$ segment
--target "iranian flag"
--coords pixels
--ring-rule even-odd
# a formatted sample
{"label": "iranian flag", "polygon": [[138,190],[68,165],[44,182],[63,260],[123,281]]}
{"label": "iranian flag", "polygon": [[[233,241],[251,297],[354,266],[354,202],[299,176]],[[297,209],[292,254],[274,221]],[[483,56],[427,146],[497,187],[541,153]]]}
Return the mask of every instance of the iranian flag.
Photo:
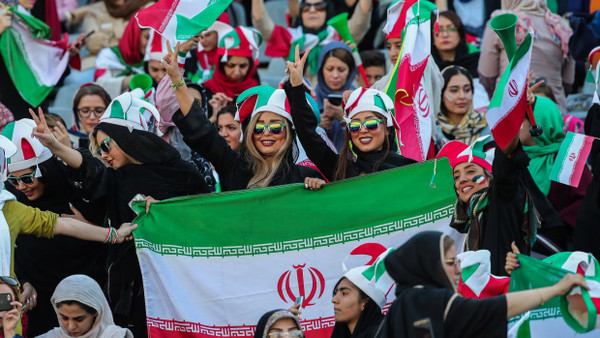
{"label": "iranian flag", "polygon": [[[423,75],[430,54],[431,44],[431,15],[437,8],[434,4],[428,1],[419,1],[411,6],[406,12],[406,25],[403,37],[402,50],[385,92],[395,101],[395,117],[400,128],[397,132],[397,137],[402,155],[420,161],[425,161],[432,135],[432,109],[425,89]],[[412,2],[405,2],[404,6],[411,5]]]}
{"label": "iranian flag", "polygon": [[[143,277],[149,337],[252,337],[261,314],[274,309],[289,309],[298,296],[303,296],[302,325],[308,337],[330,337],[335,320],[331,300],[334,285],[343,275],[342,262],[348,269],[366,264],[376,257],[374,247],[396,248],[421,230],[439,230],[450,234],[460,244],[464,237],[448,227],[455,199],[450,165],[447,160],[438,160],[439,172],[448,173],[437,178],[437,189],[428,185],[434,170],[433,161],[386,171],[326,185],[320,191],[311,191],[298,184],[173,199],[154,203],[146,215],[143,202],[133,202],[134,209],[141,213],[135,221],[140,226],[134,233],[136,249]],[[394,292],[389,289],[386,309],[393,300]],[[363,192],[358,199],[350,199],[358,190]],[[410,194],[397,194],[409,190]]]}
{"label": "iranian flag", "polygon": [[179,41],[183,42],[203,31],[212,25],[217,19],[226,9],[231,4],[232,0],[161,0],[153,5],[136,13],[135,17],[140,27],[145,28],[152,28],[171,42]]}
{"label": "iranian flag", "polygon": [[496,89],[487,111],[486,118],[495,141],[501,149],[504,149],[517,134],[523,122],[526,113],[527,101],[527,81],[530,63],[532,46],[532,38],[530,32],[526,37],[510,61],[496,88]]}
{"label": "iranian flag", "polygon": [[582,173],[595,138],[593,137],[571,132],[568,132],[561,145],[551,172],[550,177],[551,180],[575,187],[579,185]]}
{"label": "iranian flag", "polygon": [[13,16],[12,25],[5,30],[0,36],[0,50],[10,77],[13,83],[24,100],[33,106],[38,106],[48,95],[62,76],[67,67],[69,60],[69,54],[66,50],[68,41],[50,41],[51,29],[43,22],[29,15],[19,12],[17,5],[4,10],[12,11]]}

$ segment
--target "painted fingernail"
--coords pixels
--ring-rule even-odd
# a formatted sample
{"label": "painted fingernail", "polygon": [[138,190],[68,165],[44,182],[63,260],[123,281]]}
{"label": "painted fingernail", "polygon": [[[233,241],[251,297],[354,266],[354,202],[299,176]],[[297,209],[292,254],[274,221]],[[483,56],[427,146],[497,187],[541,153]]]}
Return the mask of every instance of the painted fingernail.
{"label": "painted fingernail", "polygon": [[520,267],[520,264],[516,264],[516,267]]}
{"label": "painted fingernail", "polygon": [[305,188],[308,189],[308,184],[305,184]]}

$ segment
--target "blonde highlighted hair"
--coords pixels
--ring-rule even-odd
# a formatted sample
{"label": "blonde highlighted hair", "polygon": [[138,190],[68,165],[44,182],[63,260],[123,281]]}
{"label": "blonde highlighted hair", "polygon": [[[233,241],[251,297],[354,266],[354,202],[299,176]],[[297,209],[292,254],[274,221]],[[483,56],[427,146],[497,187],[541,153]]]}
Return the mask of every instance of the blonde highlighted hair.
{"label": "blonde highlighted hair", "polygon": [[[98,151],[99,148],[96,136],[98,131],[97,129],[94,129],[92,133],[89,136],[90,141],[89,144],[89,149],[93,157],[98,158],[106,167],[110,167],[107,161],[102,158]],[[115,145],[124,155],[131,163],[139,165],[143,164],[143,163],[134,159],[121,149],[118,145],[116,141],[112,139]]]}

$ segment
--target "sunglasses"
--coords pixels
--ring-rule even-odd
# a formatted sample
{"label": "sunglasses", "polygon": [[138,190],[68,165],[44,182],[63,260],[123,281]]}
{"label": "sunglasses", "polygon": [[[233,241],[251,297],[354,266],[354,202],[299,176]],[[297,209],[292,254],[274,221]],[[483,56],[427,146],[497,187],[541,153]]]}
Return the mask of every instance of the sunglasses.
{"label": "sunglasses", "polygon": [[302,12],[306,12],[310,11],[311,8],[314,8],[316,12],[317,11],[325,11],[327,6],[327,3],[325,2],[320,2],[312,4],[311,4],[304,2],[303,2],[300,7],[302,11]]}
{"label": "sunglasses", "polygon": [[360,131],[362,126],[364,125],[367,130],[373,131],[378,129],[379,123],[381,123],[384,121],[381,119],[367,119],[369,120],[361,121],[353,121],[347,124],[347,127],[350,133],[356,133]]}
{"label": "sunglasses", "polygon": [[267,334],[268,338],[281,338],[285,337],[298,338],[303,338],[304,336],[302,331],[300,330],[293,330],[295,331],[283,332],[275,332]]}
{"label": "sunglasses", "polygon": [[7,181],[14,186],[18,186],[20,181],[27,185],[30,185],[34,183],[35,172],[32,173],[23,175],[19,177],[9,176],[7,177]]}
{"label": "sunglasses", "polygon": [[271,123],[269,124],[257,123],[254,128],[253,132],[255,133],[253,134],[260,134],[264,133],[265,129],[268,129],[270,133],[276,135],[281,134],[284,130],[285,124],[281,123]]}
{"label": "sunglasses", "polygon": [[19,284],[17,280],[11,277],[7,276],[0,276],[0,279],[6,284],[10,286],[18,286],[18,284]]}
{"label": "sunglasses", "polygon": [[113,138],[108,138],[106,139],[100,143],[98,150],[98,154],[101,156],[104,153],[109,153],[111,150],[110,146],[108,144],[112,139]]}

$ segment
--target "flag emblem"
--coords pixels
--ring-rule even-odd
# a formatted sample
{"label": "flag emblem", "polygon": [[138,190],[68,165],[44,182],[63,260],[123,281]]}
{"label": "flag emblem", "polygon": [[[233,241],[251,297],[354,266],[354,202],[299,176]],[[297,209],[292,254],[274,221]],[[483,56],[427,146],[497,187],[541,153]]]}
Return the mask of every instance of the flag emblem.
{"label": "flag emblem", "polygon": [[513,78],[509,84],[509,94],[511,97],[515,97],[518,93],[518,87],[516,82]]}
{"label": "flag emblem", "polygon": [[576,154],[572,152],[571,154],[570,152],[569,159],[570,161],[574,161],[576,157]]}
{"label": "flag emblem", "polygon": [[[294,274],[292,270],[288,270],[281,275],[278,281],[277,288],[280,298],[286,303],[291,302],[293,303],[297,297],[302,297],[304,298],[302,305],[303,308],[314,305],[316,304],[310,301],[319,299],[323,294],[325,287],[325,280],[322,273],[314,267],[305,268],[307,263],[300,265],[293,265],[296,274]],[[307,270],[311,280],[311,288],[307,295],[305,287],[305,270]],[[292,289],[291,285],[291,281],[294,275],[295,275],[298,286],[298,292],[297,296]],[[315,299],[318,291],[319,294]]]}

